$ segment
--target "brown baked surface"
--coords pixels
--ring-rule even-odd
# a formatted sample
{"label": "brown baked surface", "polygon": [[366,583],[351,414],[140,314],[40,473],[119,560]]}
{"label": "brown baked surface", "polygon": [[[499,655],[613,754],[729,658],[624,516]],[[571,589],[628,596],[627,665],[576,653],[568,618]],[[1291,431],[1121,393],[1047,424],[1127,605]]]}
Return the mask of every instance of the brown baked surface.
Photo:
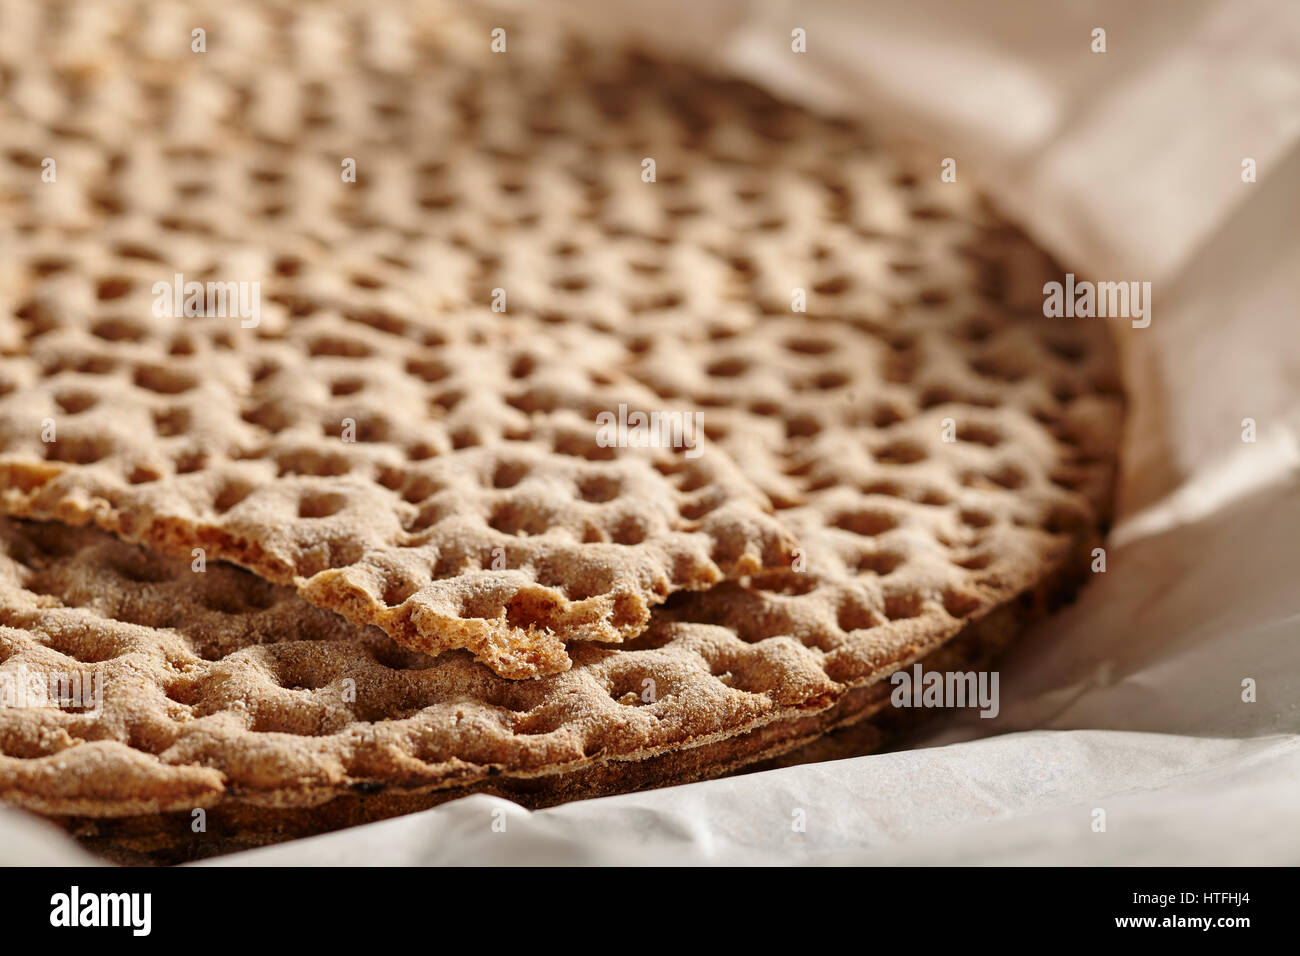
{"label": "brown baked surface", "polygon": [[[78,27],[24,4],[0,50],[0,129],[18,146],[0,157],[0,507],[17,518],[0,523],[0,673],[103,672],[106,710],[97,717],[62,708],[0,708],[0,796],[132,852],[184,857],[361,822],[481,790],[536,804],[714,776],[789,753],[878,710],[887,674],[912,661],[978,660],[1078,583],[1109,520],[1123,408],[1113,344],[1101,322],[1044,319],[1041,286],[1062,271],[963,182],[941,183],[935,158],[880,146],[866,131],[775,100],[752,87],[621,51],[586,48],[532,18],[510,23],[510,54],[488,53],[486,27],[466,11],[403,3],[260,5],[231,0],[204,13],[210,37],[239,37],[197,57],[158,26],[135,34],[90,17]],[[152,284],[185,278],[261,282],[262,320],[153,318]],[[594,419],[618,407],[702,413],[702,450],[601,447]],[[216,823],[198,846],[186,821],[201,806]],[[40,183],[41,157],[61,157],[58,184]],[[340,157],[358,159],[357,183],[339,181]],[[657,181],[641,181],[642,158],[656,159]],[[493,289],[507,290],[508,311],[492,312]],[[396,19],[411,25],[409,44],[392,39]],[[192,548],[205,549],[206,571],[191,570]]]}

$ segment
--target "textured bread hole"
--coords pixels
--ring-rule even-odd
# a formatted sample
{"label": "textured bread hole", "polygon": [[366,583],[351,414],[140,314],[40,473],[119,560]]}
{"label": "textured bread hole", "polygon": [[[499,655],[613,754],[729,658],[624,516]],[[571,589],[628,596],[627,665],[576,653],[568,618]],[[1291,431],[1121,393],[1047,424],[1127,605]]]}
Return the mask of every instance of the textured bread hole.
{"label": "textured bread hole", "polygon": [[[346,320],[362,324],[388,334],[396,336],[404,336],[407,330],[407,323],[403,320],[388,313],[377,310],[371,310],[363,312],[351,311],[344,312],[344,316]],[[358,284],[354,278],[354,284]]]}
{"label": "textured bread hole", "polygon": [[992,563],[992,556],[986,553],[982,553],[972,555],[968,557],[954,562],[956,566],[969,570],[983,570],[989,567]]}
{"label": "textured bread hole", "polygon": [[993,323],[983,317],[972,317],[963,324],[958,334],[960,338],[975,344],[983,343],[993,335],[995,330]]}
{"label": "textured bread hole", "polygon": [[903,561],[903,556],[888,552],[875,552],[860,554],[854,564],[854,570],[858,573],[873,573],[880,576],[890,575]]}
{"label": "textured bread hole", "polygon": [[194,389],[198,384],[193,375],[177,369],[155,366],[144,366],[137,369],[133,378],[134,384],[138,387],[161,394],[177,394]]}
{"label": "textured bread hole", "polygon": [[112,451],[110,439],[98,436],[86,437],[64,437],[63,439],[45,444],[45,460],[56,461],[72,464],[90,464],[101,460],[109,455]]}
{"label": "textured bread hole", "polygon": [[709,496],[696,501],[686,503],[680,510],[681,516],[690,521],[698,521],[717,509],[722,502],[715,496]]}
{"label": "textured bread hole", "polygon": [[603,447],[596,442],[595,434],[589,437],[570,434],[556,437],[551,450],[560,454],[582,458],[593,461],[607,461],[614,460],[617,456],[617,449],[613,447]]}
{"label": "textured bread hole", "polygon": [[514,734],[527,737],[543,736],[557,732],[567,722],[563,711],[543,705],[522,715],[514,724],[512,729]]}
{"label": "textured bread hole", "polygon": [[484,443],[482,438],[476,429],[470,426],[465,426],[455,430],[450,436],[451,444],[454,451],[478,446]]}
{"label": "textured bread hole", "polygon": [[794,415],[786,420],[786,435],[788,439],[812,437],[818,434],[822,429],[821,423],[811,414]]}
{"label": "textured bread hole", "polygon": [[[33,632],[39,639],[41,644],[79,663],[94,664],[106,662],[121,656],[127,650],[120,645],[117,634],[107,633],[84,625]],[[92,674],[82,674],[83,682],[94,678]]]}
{"label": "textured bread hole", "polygon": [[814,575],[804,572],[789,571],[785,572],[777,572],[754,576],[751,580],[751,587],[765,593],[786,596],[799,596],[811,593],[818,588],[820,582]]}
{"label": "textured bread hole", "polygon": [[173,576],[162,563],[139,551],[134,551],[128,555],[111,560],[108,564],[112,571],[126,581],[133,583],[151,584],[172,580]]}
{"label": "textured bread hole", "polygon": [[276,293],[267,297],[270,301],[283,307],[291,318],[303,318],[311,315],[318,310],[318,303],[311,297],[301,294]]}
{"label": "textured bread hole", "polygon": [[203,452],[190,450],[177,455],[174,461],[174,467],[177,474],[189,474],[198,472],[204,469],[207,459]]}
{"label": "textured bread hole", "polygon": [[127,209],[126,203],[115,193],[96,190],[91,193],[91,201],[95,208],[107,216],[117,217],[122,215]]}
{"label": "textured bread hole", "polygon": [[181,407],[162,408],[153,412],[153,429],[163,437],[179,434],[190,426],[190,409]]}
{"label": "textured bread hole", "polygon": [[161,264],[166,262],[165,258],[152,249],[139,243],[124,242],[118,244],[114,251],[116,255],[123,258],[147,261]]}
{"label": "textured bread hole", "polygon": [[926,450],[916,442],[905,440],[897,440],[889,443],[881,447],[874,452],[874,456],[877,461],[886,464],[911,464],[927,458]]}
{"label": "textured bread hole", "polygon": [[1019,381],[1029,372],[1023,362],[1010,356],[1000,354],[993,356],[981,356],[970,363],[973,370],[982,376],[1003,382],[1012,383]]}
{"label": "textured bread hole", "polygon": [[[894,497],[904,497],[904,490],[900,485],[891,481],[878,481],[861,486],[860,490],[864,495],[878,495]],[[832,486],[837,483],[833,478],[827,480],[831,483],[827,486]]]}
{"label": "textured bread hole", "polygon": [[849,375],[838,371],[829,371],[820,374],[814,379],[813,383],[814,387],[823,390],[831,390],[841,388],[849,384],[852,380]]}
{"label": "textured bread hole", "polygon": [[[296,708],[269,708],[257,712],[249,729],[252,733],[283,734],[305,737],[326,737],[337,733],[340,729],[324,719],[324,712],[316,713],[314,707],[312,713],[304,713]],[[287,685],[286,689],[307,692],[318,689],[295,684]]]}
{"label": "textured bread hole", "polygon": [[101,301],[109,301],[124,297],[129,294],[132,284],[130,279],[119,277],[108,277],[99,279],[96,289],[96,297]]}
{"label": "textured bread hole", "polygon": [[309,449],[280,455],[278,459],[278,475],[282,477],[288,475],[306,475],[326,477],[337,477],[348,473],[351,469],[351,463],[342,455],[324,454]]}
{"label": "textured bread hole", "polygon": [[[249,176],[256,184],[265,185],[276,185],[284,181],[285,175],[283,171],[272,167],[258,167],[249,170]],[[286,275],[296,274],[296,270],[282,273]],[[296,263],[296,259],[288,261]],[[287,261],[282,258],[281,262]]]}
{"label": "textured bread hole", "polygon": [[978,596],[953,589],[949,589],[944,592],[943,598],[945,610],[953,617],[962,618],[974,613],[980,609],[983,603]]}
{"label": "textured bread hole", "polygon": [[335,356],[353,358],[362,358],[369,357],[372,353],[370,347],[363,342],[337,335],[321,335],[312,341],[309,347],[309,354],[313,356]]}
{"label": "textured bread hole", "polygon": [[494,470],[491,481],[492,487],[499,489],[507,489],[515,486],[527,475],[530,469],[530,465],[524,462],[506,461],[498,464]]}
{"label": "textured bread hole", "polygon": [[454,195],[447,193],[431,193],[422,195],[418,201],[420,206],[425,209],[432,210],[446,210],[450,209],[456,205],[457,199]]}
{"label": "textured bread hole", "polygon": [[888,427],[904,420],[905,416],[891,405],[879,405],[873,410],[871,420],[872,426],[881,429]]}
{"label": "textured bread hole", "polygon": [[[357,443],[376,443],[388,441],[390,428],[387,420],[379,416],[370,416],[351,419],[356,423],[352,437]],[[340,439],[344,437],[345,424],[342,419],[337,422],[327,422],[322,427],[323,434],[329,437]]]}
{"label": "textured bread hole", "polygon": [[440,409],[444,412],[449,412],[455,409],[458,404],[463,400],[464,394],[457,389],[442,393],[431,400],[431,405],[436,408]]}
{"label": "textured bread hole", "polygon": [[639,516],[629,515],[623,518],[613,530],[611,534],[612,543],[625,546],[632,546],[642,543],[647,538],[647,529],[642,525]]}
{"label": "textured bread hole", "polygon": [[211,224],[201,220],[176,216],[159,216],[155,220],[163,230],[174,232],[185,232],[208,236],[214,235],[215,231]]}
{"label": "textured bread hole", "polygon": [[73,371],[84,374],[97,375],[108,375],[117,368],[117,361],[107,356],[90,356],[75,360],[65,356],[55,360],[45,368],[45,374],[51,377],[65,371]]}
{"label": "textured bread hole", "polygon": [[276,259],[273,267],[276,274],[284,277],[291,278],[297,276],[302,270],[304,264],[302,260],[296,257],[290,256],[283,256]]}
{"label": "textured bread hole", "polygon": [[440,361],[427,359],[423,360],[412,359],[407,362],[405,371],[431,384],[443,380],[450,374],[450,370]]}
{"label": "textured bread hole", "polygon": [[332,383],[331,388],[331,394],[336,397],[346,396],[355,394],[363,390],[366,384],[363,379],[355,378],[339,379]]}
{"label": "textured bread hole", "polygon": [[585,277],[579,276],[568,276],[557,279],[553,283],[553,287],[563,291],[572,292],[582,292],[588,288],[588,281]]}
{"label": "textured bread hole", "polygon": [[[241,412],[242,421],[255,425],[271,434],[275,434],[287,428],[292,423],[288,411],[275,401],[267,401]],[[336,436],[341,435],[341,426]]]}
{"label": "textured bread hole", "polygon": [[592,503],[601,503],[613,500],[621,493],[621,483],[617,477],[603,474],[597,474],[581,477],[578,482],[578,492],[583,500]]}
{"label": "textured bread hole", "polygon": [[924,391],[918,401],[919,408],[928,409],[958,401],[957,395],[952,389],[945,386],[933,386]]}
{"label": "textured bread hole", "polygon": [[143,484],[159,480],[163,476],[161,472],[145,466],[137,466],[132,470],[128,476],[128,482],[133,485]]}
{"label": "textured bread hole", "polygon": [[209,610],[220,613],[235,616],[259,612],[274,606],[276,599],[274,587],[270,582],[247,575],[240,575],[239,588],[209,588],[201,595],[201,603]]}
{"label": "textured bread hole", "polygon": [[921,504],[929,506],[941,507],[950,504],[952,499],[947,495],[937,490],[929,489],[919,496],[916,500]]}
{"label": "textured bread hole", "polygon": [[424,501],[443,489],[442,484],[436,480],[427,476],[417,476],[405,490],[402,495],[403,499],[410,503],[418,503]]}
{"label": "textured bread hole", "polygon": [[537,363],[534,357],[527,355],[523,355],[514,360],[511,366],[510,375],[516,379],[522,379],[531,375],[537,367]]}
{"label": "textured bread hole", "polygon": [[97,404],[98,398],[94,394],[83,391],[63,392],[58,394],[55,399],[56,403],[63,412],[70,415],[78,414],[92,407]]}
{"label": "textured bread hole", "polygon": [[850,278],[846,276],[837,276],[814,285],[813,290],[816,294],[823,295],[835,296],[843,294],[851,287],[852,283]]}
{"label": "textured bread hole", "polygon": [[987,527],[992,524],[993,518],[988,513],[967,509],[961,511],[960,516],[961,521],[968,526],[975,528],[982,528]]}
{"label": "textured bread hole", "polygon": [[991,426],[978,423],[963,423],[958,426],[956,434],[959,440],[984,445],[988,447],[995,447],[1001,443],[1003,439],[999,430]]}
{"label": "textured bread hole", "polygon": [[655,702],[643,698],[643,694],[653,686],[656,692],[655,697],[662,693],[652,675],[639,669],[626,672],[615,676],[609,690],[610,697],[621,705],[628,706],[642,706]]}
{"label": "textured bread hole", "polygon": [[406,471],[398,467],[386,466],[380,466],[376,472],[375,479],[380,485],[390,491],[398,491],[404,487],[409,477]]}
{"label": "textured bread hole", "polygon": [[397,607],[403,604],[414,594],[419,590],[419,586],[416,582],[404,579],[399,579],[387,582],[381,597],[383,603],[388,607]]}
{"label": "textured bread hole", "polygon": [[496,503],[488,519],[489,526],[495,530],[507,535],[543,535],[550,527],[545,515],[524,507],[519,507],[509,500]]}
{"label": "textured bread hole", "polygon": [[346,499],[342,494],[328,493],[318,493],[303,496],[300,500],[298,510],[298,516],[305,519],[322,518],[332,516],[344,508],[346,504]]}
{"label": "textured bread hole", "polygon": [[33,260],[29,266],[31,273],[38,278],[47,278],[72,267],[74,263],[70,260],[61,258],[47,257]]}
{"label": "textured bread hole", "polygon": [[833,525],[838,528],[863,536],[875,536],[893,529],[897,526],[897,520],[887,512],[860,509],[841,513],[834,518]]}
{"label": "textured bread hole", "polygon": [[727,378],[742,376],[750,367],[748,360],[738,357],[730,357],[715,362],[706,367],[706,371],[710,376]]}
{"label": "textured bread hole", "polygon": [[214,501],[214,509],[219,513],[224,513],[235,507],[251,493],[252,488],[243,482],[230,482],[225,485]]}
{"label": "textured bread hole", "polygon": [[1027,479],[1023,471],[1011,465],[1008,465],[986,476],[994,483],[1009,490],[1015,490],[1023,487]]}
{"label": "textured bread hole", "polygon": [[919,616],[922,612],[922,600],[919,595],[911,594],[900,594],[885,597],[884,612],[887,618],[892,621],[914,618]]}
{"label": "textured bread hole", "polygon": [[868,608],[854,601],[846,601],[840,605],[837,611],[837,625],[842,631],[847,632],[871,628],[877,625],[875,614]]}

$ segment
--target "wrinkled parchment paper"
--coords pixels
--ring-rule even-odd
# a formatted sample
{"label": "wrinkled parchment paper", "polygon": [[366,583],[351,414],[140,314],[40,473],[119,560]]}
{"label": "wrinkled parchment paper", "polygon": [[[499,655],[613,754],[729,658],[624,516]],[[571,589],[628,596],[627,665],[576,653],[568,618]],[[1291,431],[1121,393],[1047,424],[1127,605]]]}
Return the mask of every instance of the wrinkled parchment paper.
{"label": "wrinkled parchment paper", "polygon": [[[627,36],[748,79],[818,108],[869,119],[886,134],[931,144],[936,158],[985,183],[998,204],[1082,277],[1154,283],[1152,325],[1119,333],[1132,404],[1119,523],[1108,543],[1107,566],[1073,606],[1025,637],[1000,663],[1001,711],[993,720],[962,711],[906,742],[906,749],[532,811],[481,795],[406,817],[210,861],[206,864],[934,864],[1300,864],[1300,154],[1300,6],[1287,0],[1106,0],[1085,5],[1012,0],[983,4],[938,0],[861,4],[846,0],[666,0],[650,5],[604,0],[567,0],[561,5],[592,33]],[[67,838],[30,816],[0,812],[0,863],[85,860]],[[807,53],[790,52],[793,28],[807,31]],[[1093,29],[1106,29],[1107,52],[1091,52]],[[1255,159],[1257,182],[1241,182],[1242,161]],[[1246,417],[1256,422],[1256,442],[1241,440]],[[1254,682],[1254,702],[1243,701],[1244,682]]]}

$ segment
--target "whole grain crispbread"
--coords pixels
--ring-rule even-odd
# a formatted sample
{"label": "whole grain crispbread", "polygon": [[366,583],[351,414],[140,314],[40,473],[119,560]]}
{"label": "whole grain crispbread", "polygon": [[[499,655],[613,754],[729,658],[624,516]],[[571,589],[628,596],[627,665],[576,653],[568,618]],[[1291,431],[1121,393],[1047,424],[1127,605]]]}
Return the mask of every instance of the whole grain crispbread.
{"label": "whole grain crispbread", "polygon": [[[504,16],[510,53],[491,53],[488,24],[470,10],[389,0],[196,5],[213,44],[202,57],[188,51],[189,24],[152,10],[141,32],[71,2],[49,14],[20,1],[0,40],[0,127],[0,233],[0,507],[18,518],[0,521],[0,674],[37,674],[53,705],[0,708],[0,799],[49,815],[113,852],[176,859],[362,822],[478,791],[536,804],[698,779],[792,756],[838,727],[861,726],[868,747],[884,734],[887,675],[920,659],[937,668],[978,663],[1080,583],[1110,518],[1123,408],[1113,343],[1101,323],[1044,319],[1041,288],[1061,270],[963,181],[941,182],[937,157],[884,146],[858,125],[826,118],[703,70],[580,41],[532,15]],[[157,316],[154,288],[183,279],[261,283],[260,319]],[[599,440],[598,416],[620,409],[700,415],[698,447],[612,447]],[[104,676],[102,713],[61,698],[59,680],[90,672]],[[42,158],[59,157],[59,181],[41,183]],[[197,836],[187,821],[201,806],[213,825]]]}
{"label": "whole grain crispbread", "polygon": [[[156,863],[194,858],[409,812],[472,792],[497,793],[531,806],[716,776],[785,755],[878,712],[888,702],[887,672],[920,659],[929,669],[986,666],[990,653],[1071,593],[1087,570],[1086,541],[1018,600],[964,623],[952,638],[902,646],[871,675],[840,683],[827,675],[824,654],[789,635],[758,639],[725,626],[694,622],[686,608],[662,607],[645,635],[621,645],[582,644],[572,670],[526,682],[500,678],[459,650],[431,657],[404,649],[374,627],[361,630],[240,568],[215,562],[204,571],[93,529],[0,519],[0,744],[0,792],[6,802],[50,816],[112,856],[140,852]],[[209,825],[197,833],[191,826],[194,809],[204,809]]]}

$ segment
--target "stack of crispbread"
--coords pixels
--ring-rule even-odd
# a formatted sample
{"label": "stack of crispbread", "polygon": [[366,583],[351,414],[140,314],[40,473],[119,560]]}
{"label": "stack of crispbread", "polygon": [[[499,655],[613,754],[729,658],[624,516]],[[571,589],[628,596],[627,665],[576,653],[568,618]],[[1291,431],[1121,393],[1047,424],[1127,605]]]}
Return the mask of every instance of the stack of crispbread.
{"label": "stack of crispbread", "polygon": [[1078,585],[1109,515],[1122,409],[1113,347],[1102,324],[1043,318],[1041,286],[1060,271],[963,183],[941,182],[938,163],[882,148],[860,129],[777,101],[751,87],[623,51],[593,48],[540,21],[490,21],[424,4],[0,3],[0,507],[0,705],[0,764],[0,798],[61,820],[120,858],[183,859],[405,812],[479,789],[535,804],[714,776],[791,752],[888,704],[888,674],[923,658],[932,666],[979,661]]}

